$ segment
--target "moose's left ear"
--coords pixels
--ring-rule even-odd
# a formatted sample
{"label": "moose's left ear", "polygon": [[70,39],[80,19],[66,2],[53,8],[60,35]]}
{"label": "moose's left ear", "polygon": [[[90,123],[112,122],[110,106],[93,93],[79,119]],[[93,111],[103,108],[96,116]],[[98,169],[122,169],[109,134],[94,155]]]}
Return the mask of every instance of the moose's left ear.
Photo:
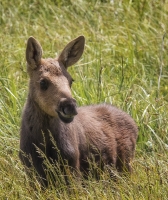
{"label": "moose's left ear", "polygon": [[60,61],[64,64],[65,68],[67,68],[77,62],[82,55],[84,50],[85,40],[84,36],[79,36],[79,37],[73,40],[65,46],[65,47],[61,53],[58,59],[58,61]]}

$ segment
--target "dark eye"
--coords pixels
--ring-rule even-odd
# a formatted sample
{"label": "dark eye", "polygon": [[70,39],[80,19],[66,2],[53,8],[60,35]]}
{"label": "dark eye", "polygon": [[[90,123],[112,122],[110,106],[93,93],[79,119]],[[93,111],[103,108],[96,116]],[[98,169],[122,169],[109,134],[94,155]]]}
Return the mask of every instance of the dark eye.
{"label": "dark eye", "polygon": [[45,90],[44,91],[48,89],[49,83],[49,81],[44,79],[40,81],[40,86],[41,90]]}

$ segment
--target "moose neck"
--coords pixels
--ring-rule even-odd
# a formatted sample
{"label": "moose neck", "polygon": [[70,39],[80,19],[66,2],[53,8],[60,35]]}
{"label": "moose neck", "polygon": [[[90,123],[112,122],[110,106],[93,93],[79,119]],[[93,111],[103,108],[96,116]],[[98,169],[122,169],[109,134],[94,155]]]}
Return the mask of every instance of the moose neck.
{"label": "moose neck", "polygon": [[45,113],[39,106],[31,97],[32,96],[28,95],[27,104],[26,103],[26,108],[25,108],[28,112],[25,113],[29,116],[26,116],[29,121],[30,124],[34,124],[35,127],[36,125],[36,129],[40,131],[43,131],[50,130],[50,122],[55,119],[54,118]]}

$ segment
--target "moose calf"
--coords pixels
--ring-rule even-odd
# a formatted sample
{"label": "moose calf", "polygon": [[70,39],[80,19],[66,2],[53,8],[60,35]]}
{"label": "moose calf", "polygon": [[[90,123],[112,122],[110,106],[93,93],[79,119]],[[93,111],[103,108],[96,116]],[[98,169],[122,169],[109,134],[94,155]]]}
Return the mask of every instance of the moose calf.
{"label": "moose calf", "polygon": [[[85,40],[84,36],[80,36],[66,45],[58,58],[53,58],[42,59],[42,48],[38,41],[32,37],[28,38],[26,51],[27,69],[30,78],[28,95],[22,117],[20,136],[20,150],[19,155],[21,160],[27,169],[34,167],[43,184],[47,186],[48,182],[46,174],[47,167],[44,161],[44,157],[40,155],[39,150],[52,162],[57,162],[60,154],[63,161],[69,165],[74,171],[86,173],[89,169],[89,160],[93,160],[98,163],[102,162],[105,165],[110,165],[114,167],[119,171],[131,171],[130,163],[134,156],[137,134],[137,127],[134,121],[129,115],[113,106],[108,104],[103,104],[77,107],[76,102],[71,93],[71,87],[73,80],[67,70],[69,66],[71,66],[78,61],[82,54],[84,49]],[[54,146],[51,135],[56,145],[57,149]]]}

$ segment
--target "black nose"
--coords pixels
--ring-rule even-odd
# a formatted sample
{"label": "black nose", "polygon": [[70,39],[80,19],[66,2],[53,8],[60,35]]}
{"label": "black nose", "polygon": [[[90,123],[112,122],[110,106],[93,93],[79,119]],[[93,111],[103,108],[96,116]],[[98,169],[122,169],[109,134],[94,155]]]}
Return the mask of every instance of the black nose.
{"label": "black nose", "polygon": [[75,115],[77,115],[77,109],[76,100],[72,98],[62,98],[60,101],[58,110],[58,114],[61,120],[65,122],[66,123],[68,123],[72,121]]}

